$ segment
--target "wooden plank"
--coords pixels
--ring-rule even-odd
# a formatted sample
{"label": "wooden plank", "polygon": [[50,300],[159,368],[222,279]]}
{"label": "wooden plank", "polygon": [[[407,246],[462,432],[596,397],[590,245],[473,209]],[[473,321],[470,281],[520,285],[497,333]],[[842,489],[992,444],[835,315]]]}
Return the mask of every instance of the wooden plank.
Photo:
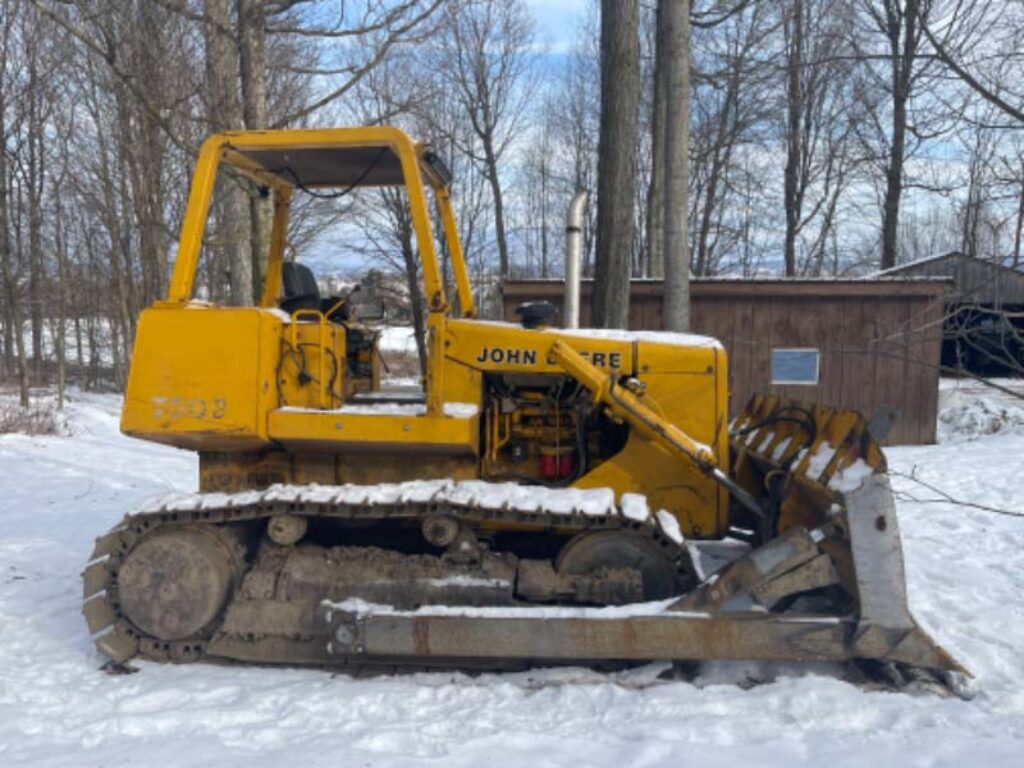
{"label": "wooden plank", "polygon": [[942,319],[945,313],[945,308],[942,301],[938,299],[918,301],[915,316],[915,325],[919,330],[917,336],[917,357],[915,374],[918,386],[918,396],[921,412],[921,420],[918,441],[923,444],[935,443],[940,373],[938,368],[941,357],[942,333]]}
{"label": "wooden plank", "polygon": [[788,346],[789,328],[789,319],[786,314],[787,304],[781,297],[773,296],[768,296],[766,301],[767,321],[766,326],[768,333],[768,341],[766,345],[766,352],[764,380],[770,390],[784,398],[793,399],[799,399],[788,386],[772,384],[771,357],[771,350],[777,347]]}
{"label": "wooden plank", "polygon": [[864,381],[872,382],[874,378],[874,351],[871,345],[871,340],[874,328],[871,318],[866,315],[865,302],[858,299],[842,298],[844,323],[841,342],[842,370],[840,393],[835,405],[856,410],[863,411],[869,397],[873,396],[873,390],[865,388]]}
{"label": "wooden plank", "polygon": [[[891,433],[885,443],[890,444],[903,444],[912,438],[912,431],[908,427],[908,415],[911,419],[906,388],[906,346],[903,340],[905,331],[902,327],[905,316],[904,303],[897,298],[886,297],[878,300],[875,310],[875,334],[874,381],[864,381],[865,387],[870,388],[874,395],[872,399],[873,408],[888,404],[897,408],[900,414]],[[869,419],[873,414],[873,410],[863,414]]]}
{"label": "wooden plank", "polygon": [[734,320],[733,346],[730,352],[732,356],[731,404],[730,411],[732,416],[736,416],[759,387],[767,387],[769,381],[761,375],[761,366],[758,357],[764,345],[755,343],[754,319],[757,300],[751,296],[745,299],[733,302]]}
{"label": "wooden plank", "polygon": [[646,330],[662,330],[662,297],[654,295],[641,295],[636,298],[640,302],[642,309],[642,325],[639,327]]}
{"label": "wooden plank", "polygon": [[912,444],[922,443],[921,434],[926,427],[927,415],[924,411],[920,385],[921,369],[919,362],[921,352],[920,299],[904,299],[902,303],[905,314],[905,325],[906,331],[903,344],[905,355],[905,377],[904,382],[906,422],[905,442]]}
{"label": "wooden plank", "polygon": [[844,358],[843,349],[844,339],[847,333],[845,319],[846,300],[840,298],[829,297],[821,299],[819,312],[822,335],[820,365],[821,384],[819,391],[821,403],[832,407],[842,407],[842,395],[844,371]]}

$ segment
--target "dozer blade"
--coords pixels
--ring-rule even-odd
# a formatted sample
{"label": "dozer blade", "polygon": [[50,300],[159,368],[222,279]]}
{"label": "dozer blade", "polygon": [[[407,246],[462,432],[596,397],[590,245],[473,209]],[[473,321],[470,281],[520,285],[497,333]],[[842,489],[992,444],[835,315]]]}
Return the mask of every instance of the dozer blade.
{"label": "dozer blade", "polygon": [[734,423],[732,479],[763,503],[764,519],[753,523],[771,532],[764,542],[707,579],[687,595],[662,602],[604,608],[530,607],[427,607],[404,612],[355,600],[322,604],[321,616],[330,633],[329,653],[339,658],[380,657],[461,661],[512,658],[542,662],[613,660],[672,660],[859,661],[890,669],[900,679],[921,670],[959,694],[954,676],[970,674],[917,625],[908,608],[897,516],[882,453],[859,414],[757,397]]}

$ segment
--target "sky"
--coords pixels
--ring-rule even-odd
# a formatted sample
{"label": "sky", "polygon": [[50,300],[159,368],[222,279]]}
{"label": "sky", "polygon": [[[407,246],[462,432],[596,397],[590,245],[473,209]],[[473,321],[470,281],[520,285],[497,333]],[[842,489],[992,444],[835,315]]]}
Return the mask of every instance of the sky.
{"label": "sky", "polygon": [[570,46],[573,40],[573,23],[582,16],[593,0],[526,0],[526,4],[534,14],[537,31],[544,42],[550,45],[553,51],[563,51]]}

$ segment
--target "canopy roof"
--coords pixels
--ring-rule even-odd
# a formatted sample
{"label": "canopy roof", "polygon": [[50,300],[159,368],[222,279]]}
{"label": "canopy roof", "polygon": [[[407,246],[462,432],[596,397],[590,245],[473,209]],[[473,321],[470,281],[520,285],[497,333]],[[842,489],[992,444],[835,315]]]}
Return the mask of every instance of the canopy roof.
{"label": "canopy roof", "polygon": [[308,148],[234,149],[237,153],[247,159],[255,162],[287,184],[300,188],[309,187],[333,187],[390,186],[403,185],[404,181],[398,156],[389,146],[348,146],[342,147]]}

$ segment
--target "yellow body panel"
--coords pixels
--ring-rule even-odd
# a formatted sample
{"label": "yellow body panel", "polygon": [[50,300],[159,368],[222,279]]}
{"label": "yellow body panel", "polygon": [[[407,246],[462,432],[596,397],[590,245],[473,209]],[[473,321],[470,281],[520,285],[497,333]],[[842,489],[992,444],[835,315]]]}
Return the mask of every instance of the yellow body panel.
{"label": "yellow body panel", "polygon": [[272,412],[269,417],[269,429],[271,437],[286,448],[317,449],[329,451],[401,451],[415,448],[417,452],[474,454],[478,451],[479,433],[479,419],[475,416],[467,418],[442,417],[438,418],[422,415],[400,415],[357,413],[338,411],[294,410],[282,409]]}
{"label": "yellow body panel", "polygon": [[626,374],[634,374],[634,344],[629,341],[604,339],[594,336],[568,335],[555,329],[526,329],[510,323],[470,320],[449,320],[445,325],[444,358],[458,362],[481,371],[502,371],[532,373],[557,373],[563,370],[550,356],[550,349],[554,340],[562,338],[598,368],[621,371]]}
{"label": "yellow body panel", "polygon": [[253,450],[270,445],[265,416],[276,403],[275,370],[282,323],[274,314],[254,308],[221,308],[157,305],[142,312],[138,325],[134,352],[121,421],[121,431],[137,437],[196,450]]}
{"label": "yellow body panel", "polygon": [[[635,336],[608,331],[609,338],[601,338],[599,331],[577,332],[554,329],[533,330],[506,323],[459,320],[446,322],[444,380],[455,379],[464,371],[551,374],[565,371],[549,352],[556,339],[566,343],[592,365],[603,370],[637,378],[645,387],[644,401],[665,421],[712,449],[717,466],[728,467],[729,454],[727,424],[728,400],[726,354],[720,345],[695,336],[690,346],[671,336],[673,343],[658,343],[654,333]],[[628,492],[645,494],[653,508],[669,510],[676,515],[685,534],[697,537],[722,536],[728,525],[728,494],[713,480],[680,466],[678,457],[669,453],[659,443],[633,435],[623,450],[573,483],[577,487],[612,487],[618,495]],[[461,390],[459,399],[468,399],[468,392]]]}
{"label": "yellow body panel", "polygon": [[[344,400],[346,383],[343,363],[346,351],[346,336],[344,327],[338,324],[327,322],[321,313],[300,313],[294,320],[299,320],[305,315],[311,322],[291,322],[284,329],[281,347],[282,360],[278,367],[277,382],[280,389],[280,402],[292,407],[329,409],[341,406]],[[315,380],[304,385],[299,378],[300,364]]]}

